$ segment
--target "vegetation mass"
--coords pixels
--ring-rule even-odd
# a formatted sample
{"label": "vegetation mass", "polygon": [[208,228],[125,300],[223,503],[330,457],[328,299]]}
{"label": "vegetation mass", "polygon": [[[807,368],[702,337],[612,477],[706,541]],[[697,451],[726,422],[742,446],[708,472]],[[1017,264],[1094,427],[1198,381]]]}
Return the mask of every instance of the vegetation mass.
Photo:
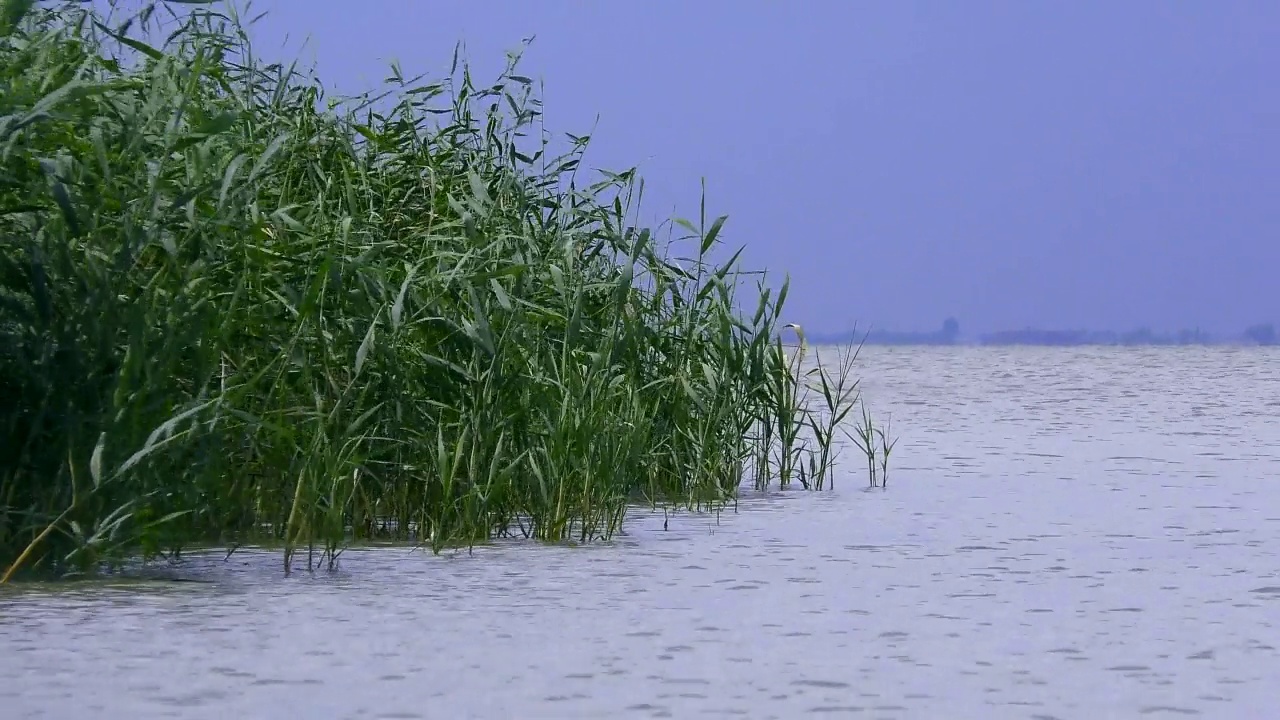
{"label": "vegetation mass", "polygon": [[[439,549],[516,534],[548,541],[608,539],[633,503],[692,508],[721,507],[748,481],[758,487],[831,486],[835,434],[858,396],[847,352],[830,372],[806,359],[803,334],[779,321],[788,292],[741,268],[737,253],[717,264],[723,217],[647,228],[636,221],[642,186],[634,170],[587,174],[582,164],[589,138],[570,136],[564,153],[555,153],[531,79],[518,74],[516,54],[495,82],[481,85],[457,57],[444,80],[409,79],[395,68],[379,92],[331,100],[311,73],[257,59],[235,7],[152,4],[131,15],[74,1],[47,6],[7,0],[0,29],[0,573],[83,572],[130,557],[156,557],[201,544],[282,546],[286,570],[301,549],[332,559],[348,542],[406,540]],[[801,342],[784,346],[780,333],[791,328]]]}

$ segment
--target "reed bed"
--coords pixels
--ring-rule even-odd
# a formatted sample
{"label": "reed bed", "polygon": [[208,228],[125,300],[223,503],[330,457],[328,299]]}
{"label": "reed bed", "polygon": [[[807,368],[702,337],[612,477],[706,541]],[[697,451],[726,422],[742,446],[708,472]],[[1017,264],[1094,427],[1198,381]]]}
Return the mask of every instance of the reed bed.
{"label": "reed bed", "polygon": [[[589,138],[575,136],[556,154],[531,80],[519,74],[517,55],[494,82],[479,83],[458,57],[443,79],[407,78],[396,69],[377,92],[331,100],[314,74],[258,60],[234,6],[185,4],[182,13],[165,16],[163,3],[127,17],[77,2],[47,6],[7,0],[0,24],[0,569],[4,574],[85,572],[130,557],[152,558],[198,545],[268,544],[282,547],[286,571],[300,550],[331,557],[349,542],[396,539],[440,549],[516,534],[551,542],[609,539],[635,503],[674,508],[715,508],[734,499],[740,484],[830,486],[835,430],[857,398],[849,365],[799,372],[804,340],[790,349],[781,342],[786,283],[775,292],[733,256],[716,264],[725,217],[680,221],[654,229],[636,223],[643,186],[635,171],[587,173],[582,165]],[[818,388],[820,409],[801,401],[804,388]]]}

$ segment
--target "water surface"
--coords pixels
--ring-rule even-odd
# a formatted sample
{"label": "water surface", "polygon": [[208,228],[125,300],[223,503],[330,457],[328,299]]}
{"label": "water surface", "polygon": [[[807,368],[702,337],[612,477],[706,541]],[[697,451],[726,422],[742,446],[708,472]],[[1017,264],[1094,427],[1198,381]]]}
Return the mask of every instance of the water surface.
{"label": "water surface", "polygon": [[277,556],[248,554],[189,561],[183,572],[212,582],[23,587],[0,594],[0,703],[5,718],[71,717],[584,718],[716,717],[1003,718],[1269,717],[1280,699],[1280,352],[1252,349],[869,349],[863,355],[864,386],[875,413],[891,414],[900,437],[887,492],[868,492],[854,456],[832,493],[746,497],[736,515],[675,517],[665,532],[660,518],[637,514],[613,545],[575,548],[506,543],[441,557],[400,549],[348,551],[338,572],[282,578]]}

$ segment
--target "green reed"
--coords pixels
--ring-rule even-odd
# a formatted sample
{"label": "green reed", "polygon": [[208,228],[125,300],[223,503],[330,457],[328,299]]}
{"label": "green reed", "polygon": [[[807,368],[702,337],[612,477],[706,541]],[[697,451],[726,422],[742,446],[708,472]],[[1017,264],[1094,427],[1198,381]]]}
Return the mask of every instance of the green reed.
{"label": "green reed", "polygon": [[[258,61],[234,7],[185,4],[160,33],[163,3],[122,20],[76,2],[45,6],[7,0],[0,26],[0,452],[0,571],[83,571],[130,556],[152,557],[200,544],[282,546],[286,571],[304,551],[308,567],[359,540],[404,540],[440,549],[509,535],[579,543],[613,536],[630,504],[713,509],[734,498],[746,472],[820,488],[830,473],[834,429],[851,407],[846,365],[826,396],[825,425],[801,399],[808,380],[778,339],[787,285],[775,292],[732,258],[714,262],[725,217],[674,222],[665,232],[636,225],[643,186],[633,169],[584,180],[581,165],[590,139],[573,137],[566,152],[555,154],[531,80],[517,73],[517,54],[494,82],[479,83],[457,58],[444,80],[407,79],[396,67],[378,93],[330,100],[317,79],[289,66]],[[672,256],[691,243],[692,260]]]}
{"label": "green reed", "polygon": [[840,426],[841,432],[865,455],[870,488],[879,487],[887,489],[890,458],[899,438],[890,439],[891,419],[886,421],[881,425],[877,425],[862,399],[858,397],[857,401],[861,408],[861,416],[851,430]]}

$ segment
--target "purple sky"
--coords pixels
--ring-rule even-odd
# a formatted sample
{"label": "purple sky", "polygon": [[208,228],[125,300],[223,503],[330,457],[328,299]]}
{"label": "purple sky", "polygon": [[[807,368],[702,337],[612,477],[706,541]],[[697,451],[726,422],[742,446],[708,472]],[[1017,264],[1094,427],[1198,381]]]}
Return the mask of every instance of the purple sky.
{"label": "purple sky", "polygon": [[407,73],[446,73],[455,42],[461,41],[482,79],[490,79],[522,37],[537,35],[522,64],[524,73],[546,81],[547,125],[555,133],[597,130],[590,159],[597,168],[641,167],[653,216],[696,215],[700,178],[707,177],[710,214],[728,214],[727,241],[747,245],[746,262],[794,278],[788,318],[826,332],[871,324],[884,329],[932,329],[954,314],[967,332],[1028,326],[1106,329],[1199,327],[1234,332],[1253,322],[1280,321],[1280,5],[1271,0],[1004,2],[673,0],[574,2],[566,0],[257,0],[253,8],[270,13],[253,32],[261,54],[302,58],[317,63],[322,77],[346,93],[368,89],[397,58]]}

